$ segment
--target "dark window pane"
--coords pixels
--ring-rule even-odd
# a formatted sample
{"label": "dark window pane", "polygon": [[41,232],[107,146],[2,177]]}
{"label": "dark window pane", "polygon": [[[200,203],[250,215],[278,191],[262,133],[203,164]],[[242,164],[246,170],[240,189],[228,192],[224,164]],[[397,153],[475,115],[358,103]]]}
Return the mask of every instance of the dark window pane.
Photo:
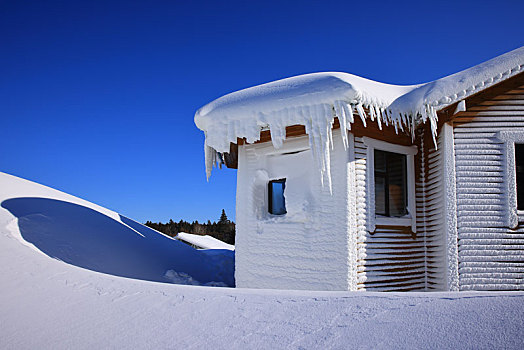
{"label": "dark window pane", "polygon": [[391,153],[387,153],[387,172],[389,179],[389,200],[390,216],[403,216],[407,214],[406,205],[406,157],[405,155]]}
{"label": "dark window pane", "polygon": [[374,151],[375,179],[375,214],[393,217],[398,217],[407,215],[407,180],[406,155],[377,150]]}
{"label": "dark window pane", "polygon": [[279,180],[274,180],[270,181],[268,185],[269,213],[276,215],[282,215],[286,213],[284,192],[285,188],[285,179],[281,179]]}
{"label": "dark window pane", "polygon": [[384,176],[381,175],[383,174],[377,174],[376,172],[375,177],[375,213],[379,215],[386,215],[386,197],[385,180]]}
{"label": "dark window pane", "polygon": [[374,164],[375,172],[386,172],[386,152],[380,151],[375,150],[374,155]]}
{"label": "dark window pane", "polygon": [[515,144],[515,161],[516,165],[517,199],[517,204],[518,210],[524,210],[524,144]]}

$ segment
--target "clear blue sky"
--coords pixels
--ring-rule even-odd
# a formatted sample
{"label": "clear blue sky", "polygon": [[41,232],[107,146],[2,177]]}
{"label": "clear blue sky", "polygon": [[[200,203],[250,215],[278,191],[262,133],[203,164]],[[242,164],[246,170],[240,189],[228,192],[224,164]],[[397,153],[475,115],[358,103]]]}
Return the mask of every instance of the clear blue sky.
{"label": "clear blue sky", "polygon": [[318,71],[344,71],[387,83],[406,84],[426,82],[458,71],[524,45],[524,1],[435,1],[429,2],[273,1],[31,1],[0,1],[0,170],[56,188],[117,211],[139,221],[218,220],[222,208],[234,219],[236,174],[234,170],[215,171],[208,184],[205,178],[203,152],[203,134],[193,123],[194,112],[209,101],[232,91],[289,76]]}

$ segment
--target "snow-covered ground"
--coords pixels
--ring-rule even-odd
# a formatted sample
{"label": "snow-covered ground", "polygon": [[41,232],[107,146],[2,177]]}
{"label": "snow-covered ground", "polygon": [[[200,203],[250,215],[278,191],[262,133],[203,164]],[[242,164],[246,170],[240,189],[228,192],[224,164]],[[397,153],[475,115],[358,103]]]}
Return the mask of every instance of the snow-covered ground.
{"label": "snow-covered ground", "polygon": [[[4,349],[77,349],[108,348],[240,349],[253,348],[269,349],[282,348],[298,349],[361,348],[455,348],[463,349],[524,348],[524,293],[372,293],[284,291],[253,290],[167,284],[173,275],[188,276],[203,283],[226,281],[228,266],[209,266],[209,260],[186,247],[113,212],[77,198],[9,175],[0,174],[0,347]],[[222,257],[214,262],[228,261]]]}

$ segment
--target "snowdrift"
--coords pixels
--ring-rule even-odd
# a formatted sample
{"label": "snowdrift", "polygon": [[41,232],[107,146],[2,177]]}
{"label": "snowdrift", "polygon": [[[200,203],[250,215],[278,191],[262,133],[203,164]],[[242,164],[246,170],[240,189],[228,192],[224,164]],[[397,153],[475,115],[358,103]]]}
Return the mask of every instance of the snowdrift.
{"label": "snowdrift", "polygon": [[[0,174],[0,205],[16,218],[17,225],[11,226],[20,233],[20,238],[29,243],[48,256],[76,266],[98,272],[124,277],[161,282],[234,286],[234,253],[228,250],[220,250],[210,254],[193,248],[114,212],[110,213],[95,206],[62,193],[28,181],[4,174]],[[17,197],[13,192],[6,193],[7,189],[22,188],[33,195]]]}
{"label": "snowdrift", "polygon": [[[0,173],[0,336],[2,349],[208,349],[280,349],[340,349],[355,348],[390,349],[490,349],[494,348],[523,349],[524,292],[404,293],[329,292],[303,291],[256,290],[178,285],[154,281],[196,284],[195,280],[217,282],[221,272],[233,271],[208,267],[208,256],[202,256],[160,234],[105,208],[41,185]],[[147,261],[155,250],[155,264]],[[162,243],[171,248],[153,249]]]}

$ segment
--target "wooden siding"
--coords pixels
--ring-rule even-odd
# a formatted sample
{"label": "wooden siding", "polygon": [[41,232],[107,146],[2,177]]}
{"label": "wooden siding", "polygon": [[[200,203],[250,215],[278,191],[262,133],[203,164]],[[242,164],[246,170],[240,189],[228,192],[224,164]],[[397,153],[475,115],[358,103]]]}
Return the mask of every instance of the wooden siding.
{"label": "wooden siding", "polygon": [[506,201],[504,167],[504,143],[497,138],[497,132],[503,130],[520,131],[524,132],[524,84],[485,100],[480,100],[474,105],[469,105],[466,112],[460,112],[454,118],[455,165],[457,178],[457,213],[459,260],[459,281],[461,290],[524,290],[524,224],[521,222],[518,228],[513,230],[505,226]]}
{"label": "wooden siding", "polygon": [[411,231],[411,227],[395,226],[377,226],[376,231],[372,233],[368,232],[366,228],[367,215],[366,206],[367,191],[366,186],[366,148],[361,137],[355,137],[356,202],[357,210],[357,289],[372,291],[403,291],[424,290],[426,281],[425,258],[425,249],[423,235],[414,235]]}
{"label": "wooden siding", "polygon": [[419,152],[415,160],[418,167],[418,171],[416,187],[417,203],[417,231],[420,235],[424,235],[424,239],[426,250],[426,289],[429,291],[437,291],[446,290],[447,286],[446,281],[446,256],[445,213],[446,208],[445,201],[443,170],[442,136],[438,135],[437,142],[438,147],[436,149],[430,134],[429,128],[425,128],[419,136]]}

